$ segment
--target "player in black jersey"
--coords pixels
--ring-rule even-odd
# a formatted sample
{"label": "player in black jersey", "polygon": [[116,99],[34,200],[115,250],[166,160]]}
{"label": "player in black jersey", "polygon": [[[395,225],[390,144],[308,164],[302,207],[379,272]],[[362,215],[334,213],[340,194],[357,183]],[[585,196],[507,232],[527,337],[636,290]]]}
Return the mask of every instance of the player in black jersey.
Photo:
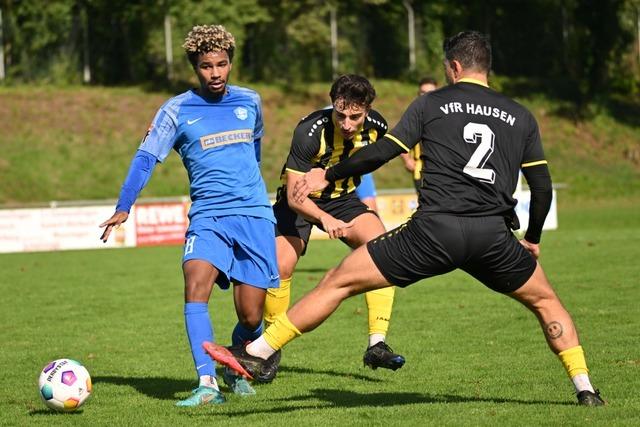
{"label": "player in black jersey", "polygon": [[[291,200],[288,196],[297,181],[312,168],[326,168],[348,157],[366,145],[374,143],[385,134],[388,128],[385,120],[380,113],[370,108],[375,96],[375,90],[366,78],[355,75],[345,75],[338,78],[330,89],[331,107],[313,112],[301,120],[294,131],[290,152],[281,173],[281,185],[277,192],[277,199],[273,209],[277,221],[276,234],[276,243],[279,271],[281,279],[280,287],[268,290],[264,309],[266,326],[273,323],[278,315],[285,314],[289,304],[291,283],[296,264],[307,248],[312,227],[316,226],[325,231],[331,239],[339,238],[354,249],[383,233],[385,229],[377,214],[357,197],[355,190],[360,182],[360,176],[346,177],[333,183],[321,192],[313,193],[300,203]],[[363,358],[364,363],[374,369],[380,367],[396,370],[404,364],[404,357],[395,353],[385,342],[392,310],[395,288],[387,287],[364,294],[369,314],[369,342]]]}
{"label": "player in black jersey", "polygon": [[[487,80],[491,64],[491,51],[488,38],[479,32],[463,32],[446,40],[444,46],[446,75],[450,85],[418,98],[409,106],[396,127],[376,143],[328,169],[314,169],[298,181],[292,197],[302,201],[311,190],[319,190],[334,182],[372,171],[400,153],[406,152],[419,140],[424,160],[418,210],[406,224],[379,237],[352,252],[334,269],[330,270],[316,287],[299,301],[257,340],[233,354],[240,363],[261,361],[303,332],[311,331],[320,324],[349,296],[394,284],[404,286],[460,268],[479,280],[488,287],[516,299],[533,312],[539,320],[549,347],[558,355],[575,387],[579,405],[601,406],[605,403],[590,382],[585,359],[573,321],[555,293],[538,262],[541,230],[552,199],[551,181],[536,121],[525,108],[488,87]],[[530,219],[524,239],[519,242],[509,228],[515,220],[513,192],[521,169],[531,189]]]}

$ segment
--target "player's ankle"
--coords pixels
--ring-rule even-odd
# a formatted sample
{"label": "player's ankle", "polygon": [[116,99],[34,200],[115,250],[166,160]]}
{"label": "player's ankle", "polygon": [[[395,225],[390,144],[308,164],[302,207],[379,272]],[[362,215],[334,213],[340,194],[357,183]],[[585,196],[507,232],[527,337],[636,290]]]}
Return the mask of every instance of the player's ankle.
{"label": "player's ankle", "polygon": [[375,345],[380,342],[384,342],[385,340],[385,335],[380,333],[373,333],[369,335],[369,345],[367,346],[371,347]]}
{"label": "player's ankle", "polygon": [[271,347],[264,338],[264,336],[260,336],[259,338],[247,345],[246,350],[248,354],[252,356],[261,358],[266,360],[277,351]]}

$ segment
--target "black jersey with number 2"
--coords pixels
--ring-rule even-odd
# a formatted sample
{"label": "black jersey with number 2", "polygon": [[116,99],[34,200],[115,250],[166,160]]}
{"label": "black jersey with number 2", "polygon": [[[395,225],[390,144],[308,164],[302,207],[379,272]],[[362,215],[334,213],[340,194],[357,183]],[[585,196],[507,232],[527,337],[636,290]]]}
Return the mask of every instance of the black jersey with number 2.
{"label": "black jersey with number 2", "polygon": [[501,214],[512,210],[516,203],[513,196],[517,183],[520,168],[547,163],[544,156],[537,123],[531,113],[521,105],[483,85],[473,82],[463,81],[418,97],[408,108],[397,125],[387,136],[407,150],[420,142],[423,165],[419,212],[438,212],[466,216]]}

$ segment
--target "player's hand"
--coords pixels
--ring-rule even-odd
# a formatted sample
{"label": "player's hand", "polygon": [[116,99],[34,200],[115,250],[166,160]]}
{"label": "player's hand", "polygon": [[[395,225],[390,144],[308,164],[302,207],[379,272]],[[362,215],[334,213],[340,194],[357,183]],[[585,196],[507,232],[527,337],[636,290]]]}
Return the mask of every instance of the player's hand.
{"label": "player's hand", "polygon": [[403,159],[404,161],[404,165],[406,170],[410,172],[414,172],[415,170],[416,163],[414,159],[410,158]]}
{"label": "player's hand", "polygon": [[113,216],[98,226],[101,228],[105,228],[105,229],[100,238],[104,242],[106,243],[109,236],[111,232],[114,227],[117,229],[123,223],[128,219],[129,213],[122,211],[118,211],[113,214]]}
{"label": "player's hand", "polygon": [[522,239],[521,238],[520,242],[525,248],[528,252],[530,252],[532,256],[536,259],[538,259],[540,252],[539,244],[535,244],[527,241],[528,240]]}
{"label": "player's hand", "polygon": [[293,191],[294,200],[298,203],[302,203],[307,196],[312,192],[322,190],[330,184],[325,178],[326,170],[321,168],[313,168],[296,181]]}
{"label": "player's hand", "polygon": [[347,223],[343,221],[337,219],[330,215],[326,214],[320,218],[322,225],[323,229],[329,234],[330,239],[337,239],[345,237],[348,231],[348,229],[352,227],[355,221],[353,220]]}

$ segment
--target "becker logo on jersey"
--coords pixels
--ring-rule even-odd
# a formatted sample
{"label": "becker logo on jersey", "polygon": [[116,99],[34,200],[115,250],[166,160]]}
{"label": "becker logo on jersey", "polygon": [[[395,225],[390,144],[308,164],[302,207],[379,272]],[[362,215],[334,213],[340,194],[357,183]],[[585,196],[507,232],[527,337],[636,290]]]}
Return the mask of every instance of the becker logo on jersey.
{"label": "becker logo on jersey", "polygon": [[241,130],[236,130],[207,135],[200,138],[201,145],[204,151],[205,150],[231,144],[252,142],[254,141],[252,129],[239,129]]}

